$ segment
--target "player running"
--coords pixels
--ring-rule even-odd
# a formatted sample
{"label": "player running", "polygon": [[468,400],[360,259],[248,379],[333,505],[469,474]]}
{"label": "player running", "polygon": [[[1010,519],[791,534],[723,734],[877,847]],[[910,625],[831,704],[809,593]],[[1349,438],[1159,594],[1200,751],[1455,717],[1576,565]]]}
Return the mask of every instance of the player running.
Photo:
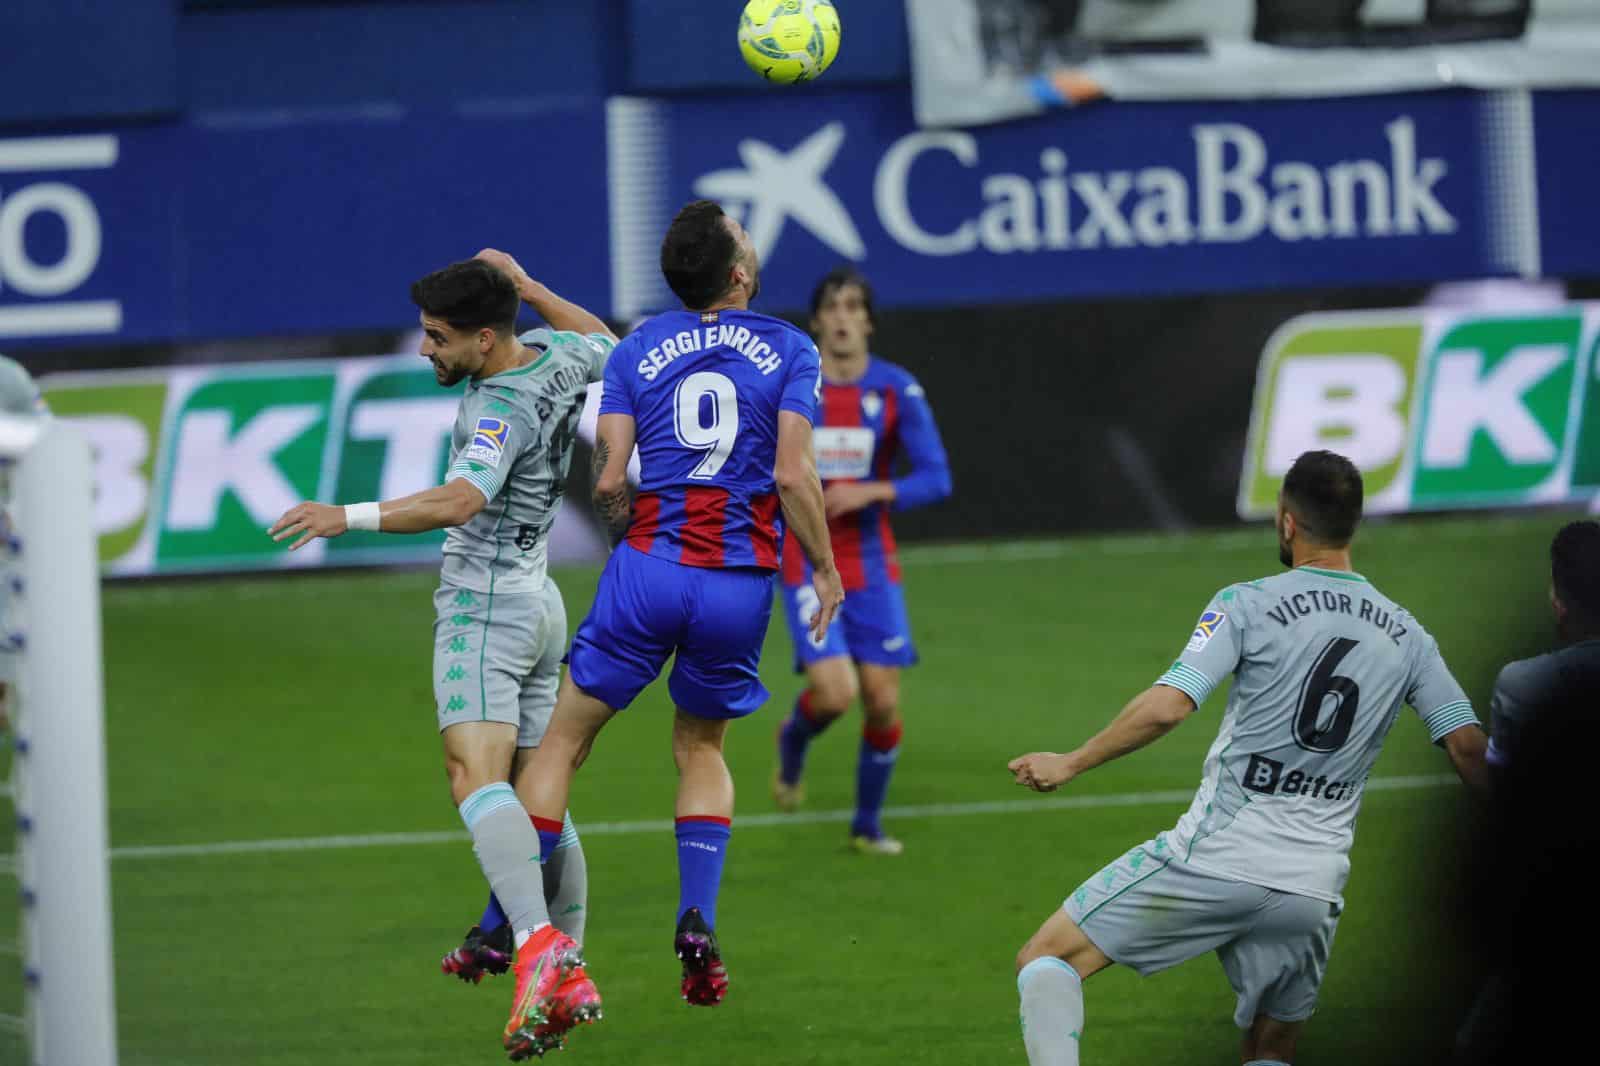
{"label": "player running", "polygon": [[[292,538],[291,549],[354,529],[408,534],[448,528],[435,607],[433,675],[438,718],[451,792],[493,893],[484,917],[463,946],[445,957],[444,968],[470,981],[507,968],[515,944],[555,921],[561,923],[564,950],[549,960],[538,1010],[517,1014],[504,1043],[517,1059],[559,1048],[572,1025],[600,1017],[600,999],[583,972],[581,954],[587,869],[571,818],[558,811],[555,856],[541,868],[539,835],[509,782],[542,738],[555,702],[568,627],[561,594],[546,572],[546,541],[565,488],[577,426],[590,382],[598,380],[616,339],[601,320],[531,280],[511,256],[487,249],[477,259],[454,264],[416,281],[411,291],[425,333],[421,351],[445,388],[468,379],[454,427],[444,484],[401,499],[336,506],[302,502],[270,527],[275,541]],[[532,305],[553,328],[515,335],[519,297]]]}
{"label": "player running", "polygon": [[[785,322],[747,310],[758,289],[759,261],[747,233],[714,203],[698,200],[677,213],[661,247],[662,272],[686,309],[655,316],[619,344],[606,369],[596,452],[595,500],[616,545],[601,578],[593,608],[576,633],[555,713],[543,743],[517,779],[547,851],[556,842],[571,780],[602,727],[656,678],[669,656],[677,656],[667,685],[676,709],[671,746],[679,775],[676,805],[680,892],[674,947],[683,967],[682,996],[693,1005],[721,1003],[728,984],[715,931],[718,891],[731,830],[733,784],[721,752],[728,721],[758,710],[768,695],[756,671],[771,611],[782,528],[786,520],[813,564],[819,606],[812,627],[820,640],[844,596],[828,542],[822,490],[812,455],[812,421],[819,385],[819,358],[811,339]],[[519,998],[512,1020],[541,1013],[545,993],[532,984],[548,957],[563,950],[564,938],[548,929],[519,949],[516,966],[527,998]],[[637,442],[641,465],[640,490],[630,509],[625,467]]]}
{"label": "player running", "polygon": [[[948,461],[923,389],[908,371],[868,352],[875,325],[871,286],[857,271],[844,266],[823,277],[811,296],[811,327],[821,351],[823,385],[815,437],[817,461],[824,488],[830,539],[849,601],[824,639],[814,639],[807,631],[817,607],[809,565],[792,532],[785,543],[782,573],[785,616],[795,650],[795,669],[804,671],[807,684],[778,734],[778,763],[773,780],[774,799],[780,810],[795,811],[805,797],[802,776],[808,745],[862,697],[864,721],[857,766],[857,807],[851,826],[852,846],[864,853],[894,855],[902,852],[902,842],[883,833],[880,816],[903,733],[899,704],[901,670],[918,662],[906,611],[889,512],[937,503],[952,493]],[[893,476],[902,454],[910,465],[906,474]]]}
{"label": "player running", "polygon": [[1025,1044],[1032,1066],[1077,1066],[1084,1018],[1082,982],[1115,961],[1149,975],[1214,949],[1237,996],[1235,1023],[1243,1030],[1242,1059],[1255,1066],[1291,1063],[1304,1022],[1313,1011],[1339,917],[1362,788],[1403,702],[1413,707],[1467,784],[1482,788],[1486,775],[1484,732],[1430,635],[1406,612],[1352,570],[1349,546],[1362,513],[1362,476],[1343,456],[1319,450],[1301,455],[1285,476],[1277,516],[1280,556],[1289,573],[1226,587],[1208,604],[1178,661],[1098,734],[1071,754],[1026,754],[1008,764],[1019,784],[1049,792],[1091,769],[1149,744],[1179,725],[1231,674],[1234,683],[1194,801],[1175,826],[1118,858],[1079,887],[1018,952],[1018,979]]}

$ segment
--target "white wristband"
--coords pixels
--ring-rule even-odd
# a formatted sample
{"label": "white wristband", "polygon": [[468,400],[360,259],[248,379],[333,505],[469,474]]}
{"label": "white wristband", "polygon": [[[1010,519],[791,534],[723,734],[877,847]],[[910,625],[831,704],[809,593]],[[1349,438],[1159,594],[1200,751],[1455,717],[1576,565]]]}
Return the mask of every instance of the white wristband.
{"label": "white wristband", "polygon": [[381,524],[380,504],[376,501],[345,505],[344,509],[348,531],[379,531]]}

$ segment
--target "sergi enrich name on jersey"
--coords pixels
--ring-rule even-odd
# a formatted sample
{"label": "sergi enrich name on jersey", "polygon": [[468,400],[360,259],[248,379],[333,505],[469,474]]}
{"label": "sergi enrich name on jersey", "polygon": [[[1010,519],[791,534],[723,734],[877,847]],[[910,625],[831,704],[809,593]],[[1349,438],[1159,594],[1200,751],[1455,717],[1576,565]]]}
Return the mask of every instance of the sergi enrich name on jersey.
{"label": "sergi enrich name on jersey", "polygon": [[648,382],[653,382],[662,371],[681,356],[720,346],[734,349],[749,358],[764,375],[770,375],[782,365],[783,359],[763,340],[746,327],[720,324],[693,330],[684,330],[649,351],[638,363],[637,371]]}
{"label": "sergi enrich name on jersey", "polygon": [[1357,611],[1352,595],[1324,590],[1309,590],[1281,598],[1279,607],[1267,610],[1266,614],[1281,626],[1287,627],[1299,619],[1319,613],[1342,613],[1369,622],[1386,633],[1398,646],[1407,629],[1394,615],[1363,597]]}

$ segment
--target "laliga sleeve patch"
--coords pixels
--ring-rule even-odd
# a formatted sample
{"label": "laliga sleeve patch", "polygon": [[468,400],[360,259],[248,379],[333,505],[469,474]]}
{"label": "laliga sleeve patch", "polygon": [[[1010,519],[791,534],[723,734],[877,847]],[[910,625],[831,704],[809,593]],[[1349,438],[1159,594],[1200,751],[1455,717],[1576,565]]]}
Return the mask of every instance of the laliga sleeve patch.
{"label": "laliga sleeve patch", "polygon": [[471,442],[461,457],[468,462],[480,462],[492,467],[497,467],[503,454],[509,434],[509,423],[501,419],[489,417],[480,417],[477,422]]}
{"label": "laliga sleeve patch", "polygon": [[1201,616],[1186,647],[1186,652],[1198,652],[1204,649],[1225,621],[1227,616],[1224,612],[1215,610],[1207,610]]}

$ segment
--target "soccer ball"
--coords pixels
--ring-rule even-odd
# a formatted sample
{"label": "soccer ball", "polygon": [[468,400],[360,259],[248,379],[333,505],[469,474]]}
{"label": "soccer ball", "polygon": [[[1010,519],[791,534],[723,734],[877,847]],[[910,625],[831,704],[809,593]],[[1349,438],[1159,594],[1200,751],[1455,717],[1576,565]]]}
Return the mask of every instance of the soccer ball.
{"label": "soccer ball", "polygon": [[740,50],[747,64],[769,81],[785,84],[795,84],[816,79],[831,65],[839,50],[841,30],[838,14],[831,0],[749,0],[741,17],[738,35]]}

